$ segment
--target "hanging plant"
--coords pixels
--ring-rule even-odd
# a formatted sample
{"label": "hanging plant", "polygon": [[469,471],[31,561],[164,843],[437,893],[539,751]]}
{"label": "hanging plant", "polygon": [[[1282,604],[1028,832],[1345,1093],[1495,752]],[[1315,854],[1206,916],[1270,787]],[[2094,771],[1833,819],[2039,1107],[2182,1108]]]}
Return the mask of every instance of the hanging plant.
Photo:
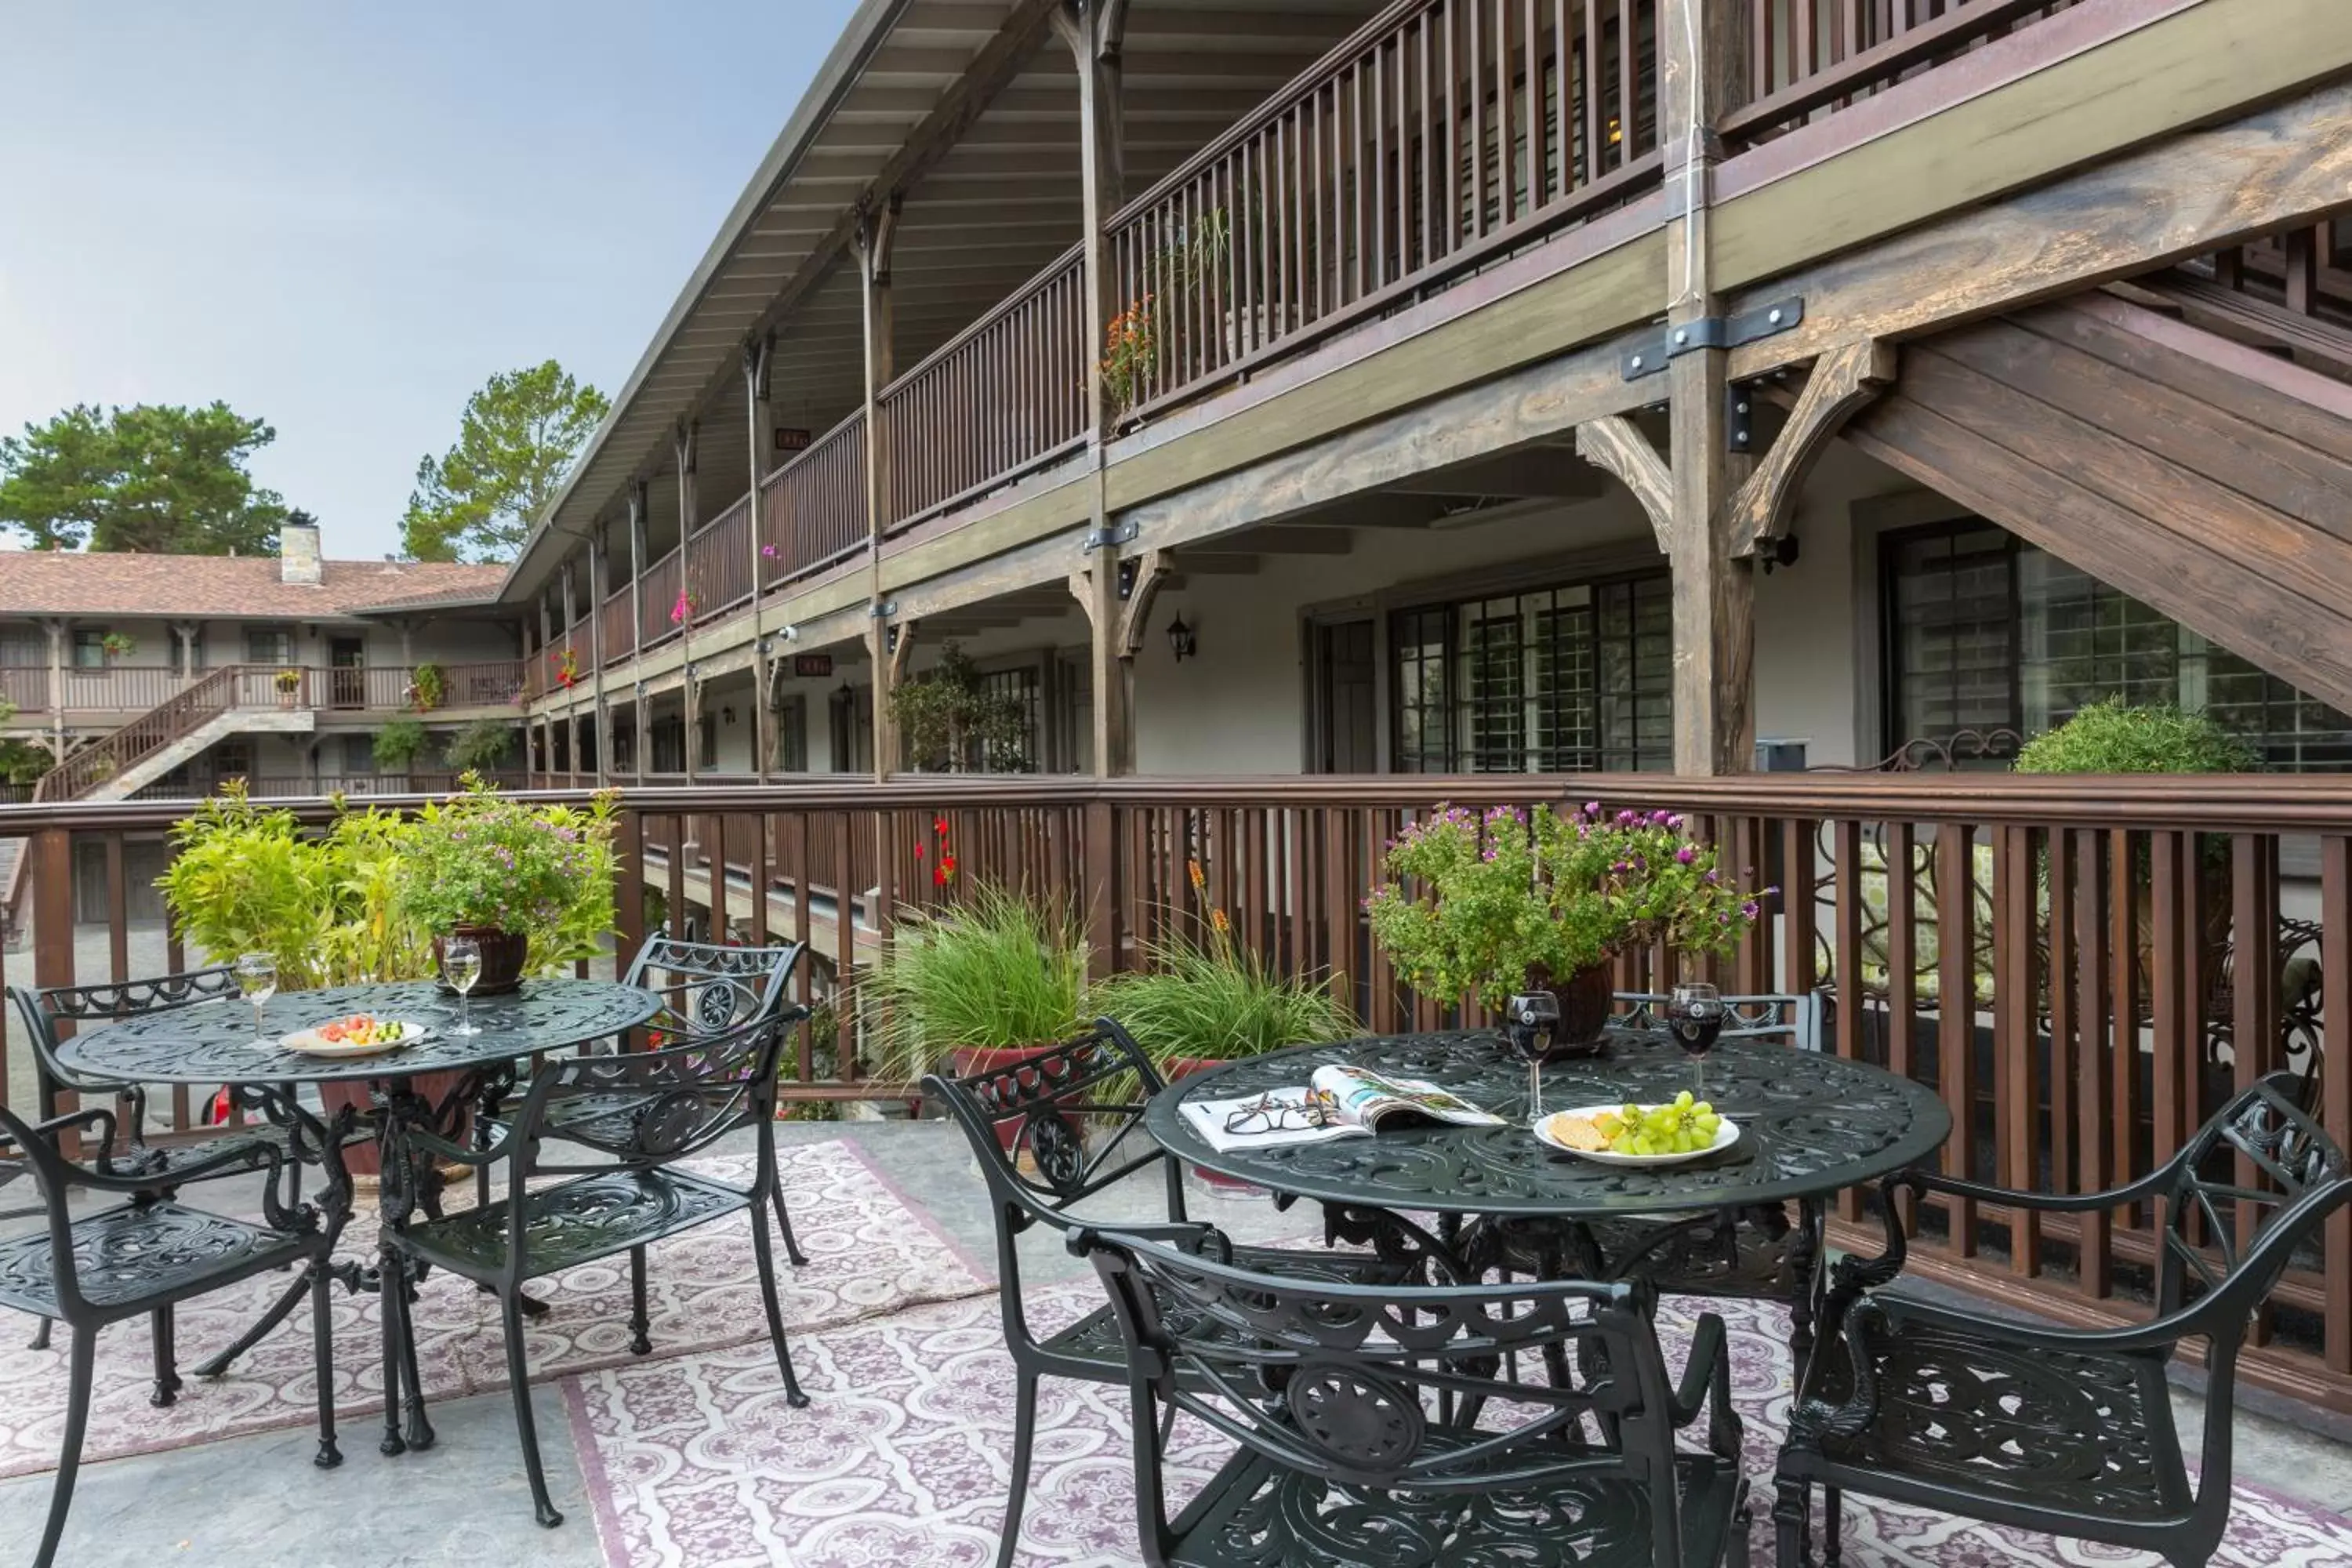
{"label": "hanging plant", "polygon": [[428,662],[415,667],[408,691],[408,699],[417,712],[428,712],[441,706],[446,695],[446,678],[439,664]]}
{"label": "hanging plant", "polygon": [[100,646],[103,655],[110,658],[126,658],[136,651],[136,640],[128,634],[110,630],[101,637]]}
{"label": "hanging plant", "polygon": [[669,615],[672,624],[684,627],[690,626],[696,606],[690,592],[681,589]]}
{"label": "hanging plant", "polygon": [[555,679],[559,685],[567,689],[578,684],[579,673],[576,649],[568,646],[551,652],[550,660]]}

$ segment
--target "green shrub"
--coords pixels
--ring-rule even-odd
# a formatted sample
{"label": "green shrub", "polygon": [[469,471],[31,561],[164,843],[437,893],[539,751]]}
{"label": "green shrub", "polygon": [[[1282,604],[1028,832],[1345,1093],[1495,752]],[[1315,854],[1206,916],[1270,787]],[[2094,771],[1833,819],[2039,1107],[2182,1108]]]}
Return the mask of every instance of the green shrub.
{"label": "green shrub", "polygon": [[427,933],[444,933],[465,924],[528,934],[530,973],[595,955],[614,922],[614,831],[618,795],[602,791],[584,810],[559,805],[533,806],[508,798],[469,772],[460,792],[445,802],[425,805],[410,825],[396,869],[396,910]]}
{"label": "green shrub", "polygon": [[445,754],[449,769],[458,773],[495,769],[511,752],[515,732],[512,725],[502,721],[485,719],[469,723],[448,741]]}
{"label": "green shrub", "polygon": [[995,887],[980,885],[962,907],[903,910],[878,957],[856,973],[853,984],[863,1031],[872,1048],[871,1072],[886,1081],[912,1082],[956,1047],[1013,1047],[1056,1042],[1072,1037],[1087,1016],[1087,948],[1072,917]]}
{"label": "green shrub", "polygon": [[2015,773],[2043,774],[2106,773],[2208,773],[2253,771],[2259,759],[2251,748],[2204,713],[2189,713],[2172,705],[2132,706],[2117,697],[2081,708],[2070,720],[2025,743],[2013,764]]}
{"label": "green shrub", "polygon": [[405,773],[415,758],[422,752],[427,742],[427,732],[420,721],[412,718],[396,718],[386,722],[374,737],[372,748],[373,759],[378,770],[386,773]]}
{"label": "green shrub", "polygon": [[1096,987],[1089,1010],[1117,1018],[1162,1069],[1174,1058],[1237,1059],[1298,1045],[1345,1038],[1356,1033],[1356,1020],[1323,982],[1281,975],[1263,958],[1237,946],[1219,910],[1206,944],[1180,938],[1156,944],[1150,950],[1151,971],[1114,975]]}

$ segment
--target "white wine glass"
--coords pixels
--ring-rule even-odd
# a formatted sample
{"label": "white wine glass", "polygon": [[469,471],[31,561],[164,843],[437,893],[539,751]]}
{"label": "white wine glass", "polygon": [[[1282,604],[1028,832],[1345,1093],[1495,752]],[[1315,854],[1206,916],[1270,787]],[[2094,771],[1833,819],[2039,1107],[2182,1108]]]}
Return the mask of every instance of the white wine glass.
{"label": "white wine glass", "polygon": [[451,1032],[459,1037],[474,1037],[482,1031],[470,1023],[470,992],[481,973],[481,954],[478,943],[474,938],[454,935],[443,942],[443,968],[445,980],[460,996],[460,1020]]}
{"label": "white wine glass", "polygon": [[234,973],[245,999],[253,1006],[255,1022],[255,1042],[257,1047],[265,1044],[263,1026],[264,1009],[278,989],[278,970],[273,954],[266,952],[248,952],[239,956],[234,965]]}

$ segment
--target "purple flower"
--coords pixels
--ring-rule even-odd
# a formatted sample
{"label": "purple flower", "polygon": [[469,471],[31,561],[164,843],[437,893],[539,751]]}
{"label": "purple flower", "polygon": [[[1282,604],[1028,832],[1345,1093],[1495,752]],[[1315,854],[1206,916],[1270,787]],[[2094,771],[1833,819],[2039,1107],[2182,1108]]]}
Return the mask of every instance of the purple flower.
{"label": "purple flower", "polygon": [[1742,901],[1741,911],[1744,917],[1752,920],[1758,917],[1759,910],[1759,905],[1756,900],[1751,899]]}
{"label": "purple flower", "polygon": [[1632,826],[1640,820],[1637,813],[1628,808],[1618,812],[1615,821],[1619,826]]}
{"label": "purple flower", "polygon": [[1675,852],[1677,862],[1686,866],[1694,862],[1697,853],[1693,846],[1684,845]]}
{"label": "purple flower", "polygon": [[1719,873],[1714,869],[1710,869],[1703,875],[1703,882],[1708,885],[1715,885],[1719,879]]}
{"label": "purple flower", "polygon": [[1601,805],[1597,801],[1588,801],[1581,809],[1582,814],[1590,816],[1598,817],[1601,813]]}

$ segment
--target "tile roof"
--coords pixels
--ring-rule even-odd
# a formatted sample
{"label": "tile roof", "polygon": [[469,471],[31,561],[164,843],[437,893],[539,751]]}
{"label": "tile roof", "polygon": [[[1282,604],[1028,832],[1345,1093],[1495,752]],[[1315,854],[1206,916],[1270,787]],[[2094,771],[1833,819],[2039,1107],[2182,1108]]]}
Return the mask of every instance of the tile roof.
{"label": "tile roof", "polygon": [[355,613],[415,601],[464,603],[493,600],[508,569],[502,565],[329,560],[323,563],[319,584],[284,584],[278,558],[0,550],[0,614],[299,619],[351,618]]}

